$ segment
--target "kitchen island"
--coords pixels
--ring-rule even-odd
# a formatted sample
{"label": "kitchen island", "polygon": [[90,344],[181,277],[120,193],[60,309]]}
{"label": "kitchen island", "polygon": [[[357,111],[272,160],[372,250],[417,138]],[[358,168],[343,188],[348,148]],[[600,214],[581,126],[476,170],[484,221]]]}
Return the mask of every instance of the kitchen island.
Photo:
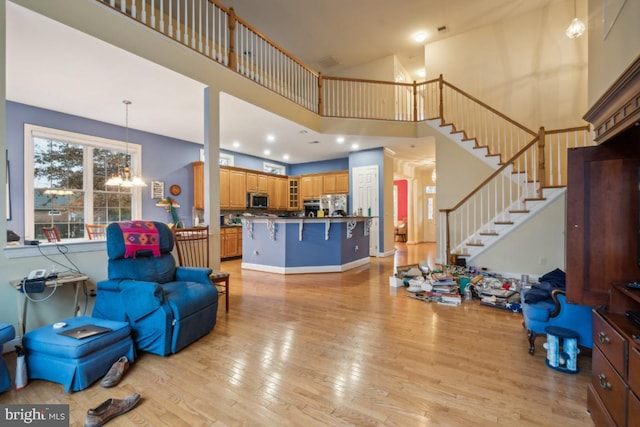
{"label": "kitchen island", "polygon": [[243,229],[242,268],[283,274],[341,272],[369,263],[369,229],[371,222],[371,217],[280,218],[274,217],[246,217],[242,219]]}

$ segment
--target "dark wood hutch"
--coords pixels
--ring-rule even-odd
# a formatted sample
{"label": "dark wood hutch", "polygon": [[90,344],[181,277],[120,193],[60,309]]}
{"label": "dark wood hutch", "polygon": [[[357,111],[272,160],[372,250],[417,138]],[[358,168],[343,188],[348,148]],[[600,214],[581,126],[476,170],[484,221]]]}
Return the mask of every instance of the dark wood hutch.
{"label": "dark wood hutch", "polygon": [[640,56],[587,113],[584,118],[593,125],[597,146],[570,150],[568,156],[568,166],[566,244],[567,298],[570,302],[593,306],[593,326],[592,379],[587,392],[587,405],[596,426],[640,426],[640,341],[633,340],[636,334],[640,337],[640,329],[625,317],[626,310],[640,311],[640,290],[628,290],[624,284],[629,281],[640,281],[639,251],[640,233],[639,190],[640,180]]}

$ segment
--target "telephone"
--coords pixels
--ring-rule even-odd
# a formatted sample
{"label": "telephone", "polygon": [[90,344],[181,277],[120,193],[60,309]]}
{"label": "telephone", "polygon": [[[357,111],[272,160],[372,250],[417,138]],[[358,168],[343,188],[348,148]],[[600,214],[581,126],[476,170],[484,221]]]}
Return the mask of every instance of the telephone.
{"label": "telephone", "polygon": [[40,279],[45,279],[46,277],[46,269],[37,269],[30,272],[27,278],[27,280]]}
{"label": "telephone", "polygon": [[42,293],[45,289],[45,284],[47,276],[46,269],[37,269],[30,272],[28,276],[23,280],[20,288],[21,292],[28,293]]}

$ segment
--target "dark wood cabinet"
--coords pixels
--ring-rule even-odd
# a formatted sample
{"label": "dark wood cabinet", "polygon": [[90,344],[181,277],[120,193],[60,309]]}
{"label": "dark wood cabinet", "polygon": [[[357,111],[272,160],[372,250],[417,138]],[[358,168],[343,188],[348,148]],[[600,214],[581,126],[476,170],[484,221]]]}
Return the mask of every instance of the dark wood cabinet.
{"label": "dark wood cabinet", "polygon": [[594,307],[593,324],[592,380],[587,389],[587,407],[596,426],[637,426],[640,419],[640,345],[633,337],[640,334],[640,328],[628,320],[624,314],[629,310],[640,311],[640,290],[628,290],[623,282],[640,280],[639,256],[640,230],[639,193],[640,187],[640,56],[585,115],[585,119],[593,124],[595,137],[598,146],[569,150],[568,155],[566,207],[566,265],[567,301]]}

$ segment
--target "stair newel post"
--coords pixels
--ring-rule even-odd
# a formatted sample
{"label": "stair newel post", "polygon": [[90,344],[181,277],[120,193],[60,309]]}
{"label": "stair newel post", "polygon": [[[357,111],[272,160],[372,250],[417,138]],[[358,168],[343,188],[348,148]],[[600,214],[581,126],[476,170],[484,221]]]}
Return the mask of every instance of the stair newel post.
{"label": "stair newel post", "polygon": [[536,191],[539,198],[542,198],[542,189],[547,185],[546,180],[545,166],[546,162],[545,155],[545,150],[546,136],[544,127],[540,127],[538,135],[538,157],[537,168],[536,173],[539,184]]}
{"label": "stair newel post", "polygon": [[439,81],[438,85],[439,89],[439,114],[441,121],[441,125],[444,125],[445,121],[444,116],[444,101],[443,88],[444,84],[443,80],[443,76],[441,73],[439,76]]}
{"label": "stair newel post", "polygon": [[320,116],[324,116],[323,105],[323,95],[322,97],[323,91],[323,75],[320,73],[318,73],[318,113]]}
{"label": "stair newel post", "polygon": [[231,6],[229,9],[229,57],[228,68],[233,69],[231,70],[236,70],[236,65],[235,42],[235,30],[237,22],[237,18],[234,10]]}
{"label": "stair newel post", "polygon": [[413,120],[414,122],[418,121],[417,99],[418,98],[417,93],[417,83],[414,79],[413,84]]}
{"label": "stair newel post", "polygon": [[451,253],[450,242],[450,223],[449,218],[451,211],[452,210],[449,209],[445,210],[446,214],[446,221],[445,228],[446,226],[445,237],[445,245],[446,261],[444,262],[448,262],[452,255]]}

